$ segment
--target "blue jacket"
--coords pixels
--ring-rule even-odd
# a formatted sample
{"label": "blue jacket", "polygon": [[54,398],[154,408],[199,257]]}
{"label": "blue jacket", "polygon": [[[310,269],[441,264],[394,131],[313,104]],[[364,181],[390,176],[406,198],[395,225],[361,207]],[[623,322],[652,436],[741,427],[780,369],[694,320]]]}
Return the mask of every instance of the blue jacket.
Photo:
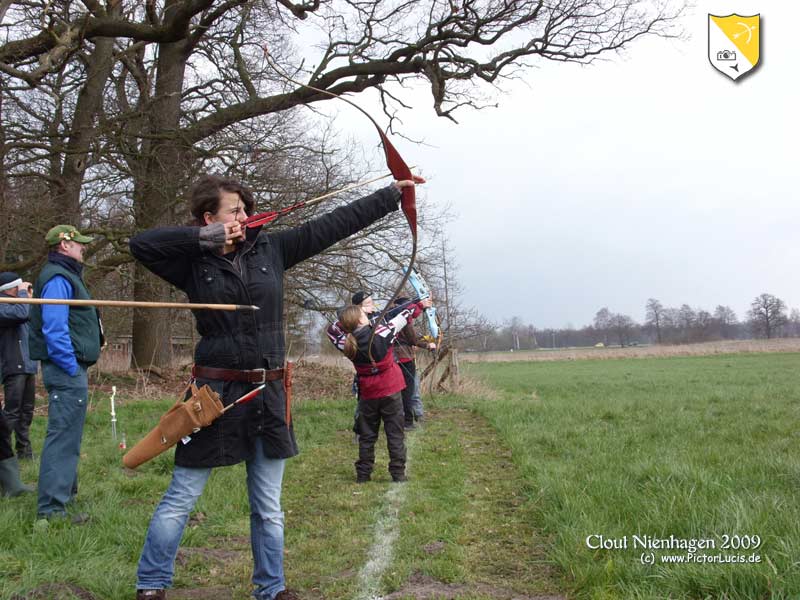
{"label": "blue jacket", "polygon": [[[31,305],[25,304],[0,304],[0,366],[2,379],[13,374],[35,374],[38,369],[38,364],[30,359],[28,340],[28,323],[30,316]],[[26,291],[19,291],[19,297],[28,298]]]}
{"label": "blue jacket", "polygon": [[[71,376],[76,375],[79,369],[78,363],[70,336],[69,325],[69,317],[70,307],[66,305],[42,305],[42,329],[47,347],[48,356],[54,363]],[[56,275],[45,284],[42,290],[42,298],[57,299],[73,299],[73,287],[65,277]]]}

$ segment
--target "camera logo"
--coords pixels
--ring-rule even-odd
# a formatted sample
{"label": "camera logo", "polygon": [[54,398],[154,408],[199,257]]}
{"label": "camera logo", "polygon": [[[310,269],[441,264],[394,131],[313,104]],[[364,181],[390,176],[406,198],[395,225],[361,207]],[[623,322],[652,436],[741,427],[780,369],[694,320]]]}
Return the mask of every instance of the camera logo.
{"label": "camera logo", "polygon": [[759,62],[760,54],[760,14],[749,16],[734,14],[723,16],[708,14],[708,58],[713,67],[731,79],[736,80],[755,68]]}

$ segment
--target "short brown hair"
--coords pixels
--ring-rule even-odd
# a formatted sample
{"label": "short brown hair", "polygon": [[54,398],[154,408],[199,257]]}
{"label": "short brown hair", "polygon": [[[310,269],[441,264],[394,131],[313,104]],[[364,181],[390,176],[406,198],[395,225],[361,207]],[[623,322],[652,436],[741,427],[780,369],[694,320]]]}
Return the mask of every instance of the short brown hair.
{"label": "short brown hair", "polygon": [[207,212],[214,214],[219,210],[220,198],[220,192],[223,191],[238,194],[244,205],[247,216],[252,215],[255,204],[254,196],[251,190],[239,181],[210,174],[205,174],[196,181],[191,190],[189,196],[190,211],[196,225],[205,225],[203,215]]}

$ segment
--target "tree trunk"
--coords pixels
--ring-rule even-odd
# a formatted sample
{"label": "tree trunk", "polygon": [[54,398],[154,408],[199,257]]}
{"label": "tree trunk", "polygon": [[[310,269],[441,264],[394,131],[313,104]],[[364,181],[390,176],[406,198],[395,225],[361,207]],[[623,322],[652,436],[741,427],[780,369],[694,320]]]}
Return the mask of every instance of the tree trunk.
{"label": "tree trunk", "polygon": [[[89,56],[85,83],[80,90],[73,117],[70,136],[66,145],[58,194],[53,200],[61,220],[79,226],[81,216],[80,197],[91,141],[95,138],[94,123],[103,101],[106,84],[113,70],[114,60],[113,56],[114,38],[98,38],[95,42],[95,49]],[[112,10],[112,14],[118,16],[120,12],[121,3],[117,3],[116,8]]]}
{"label": "tree trunk", "polygon": [[[2,114],[3,110],[2,97],[0,93],[0,265],[8,259],[6,255],[10,239],[10,213],[8,203],[6,168],[5,170],[6,156],[5,131],[3,125]],[[1,9],[5,12],[8,3],[4,3],[6,7]]]}
{"label": "tree trunk", "polygon": [[[133,338],[132,343],[132,363],[135,368],[147,369],[152,366],[168,367],[170,362],[172,328],[168,309],[134,309],[132,327]],[[140,263],[136,263],[134,271],[134,301],[161,301],[168,292],[167,284],[147,271]]]}
{"label": "tree trunk", "polygon": [[[181,96],[188,54],[188,42],[160,44],[154,97],[149,110],[150,131],[159,132],[159,137],[151,144],[143,144],[142,169],[136,173],[134,188],[136,228],[142,230],[165,224],[172,215],[172,211],[165,211],[164,207],[172,206],[181,189],[184,177],[180,167],[186,164],[186,153],[177,134],[179,124]],[[168,366],[171,354],[171,327],[168,309],[146,310],[134,310],[133,323],[133,362],[140,368]],[[168,284],[151,274],[139,263],[135,267],[134,299],[138,301],[162,301],[169,293]],[[166,13],[174,2],[167,2]]]}

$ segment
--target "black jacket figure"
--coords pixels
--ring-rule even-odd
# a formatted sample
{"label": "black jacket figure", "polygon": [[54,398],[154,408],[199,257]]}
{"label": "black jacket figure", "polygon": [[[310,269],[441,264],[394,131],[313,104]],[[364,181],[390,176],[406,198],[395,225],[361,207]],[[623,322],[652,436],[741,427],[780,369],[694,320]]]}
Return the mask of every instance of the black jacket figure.
{"label": "black jacket figure", "polygon": [[[132,255],[154,273],[185,292],[193,303],[229,303],[259,306],[259,311],[227,311],[193,310],[201,338],[195,350],[195,365],[240,370],[282,368],[285,358],[283,315],[283,278],[286,270],[373,223],[398,208],[400,193],[393,185],[297,227],[280,231],[251,229],[231,260],[206,247],[211,245],[201,238],[201,228],[196,226],[159,228],[143,232],[130,240]],[[282,381],[267,382],[267,388],[253,401],[230,410],[210,426],[193,434],[188,444],[178,443],[175,456],[176,465],[187,467],[212,467],[236,464],[251,457],[255,436],[261,437],[267,458],[288,458],[297,454],[298,450],[291,423],[287,423],[287,406]],[[198,386],[208,383],[221,397],[226,405],[253,389],[254,385],[242,382],[197,379]]]}

